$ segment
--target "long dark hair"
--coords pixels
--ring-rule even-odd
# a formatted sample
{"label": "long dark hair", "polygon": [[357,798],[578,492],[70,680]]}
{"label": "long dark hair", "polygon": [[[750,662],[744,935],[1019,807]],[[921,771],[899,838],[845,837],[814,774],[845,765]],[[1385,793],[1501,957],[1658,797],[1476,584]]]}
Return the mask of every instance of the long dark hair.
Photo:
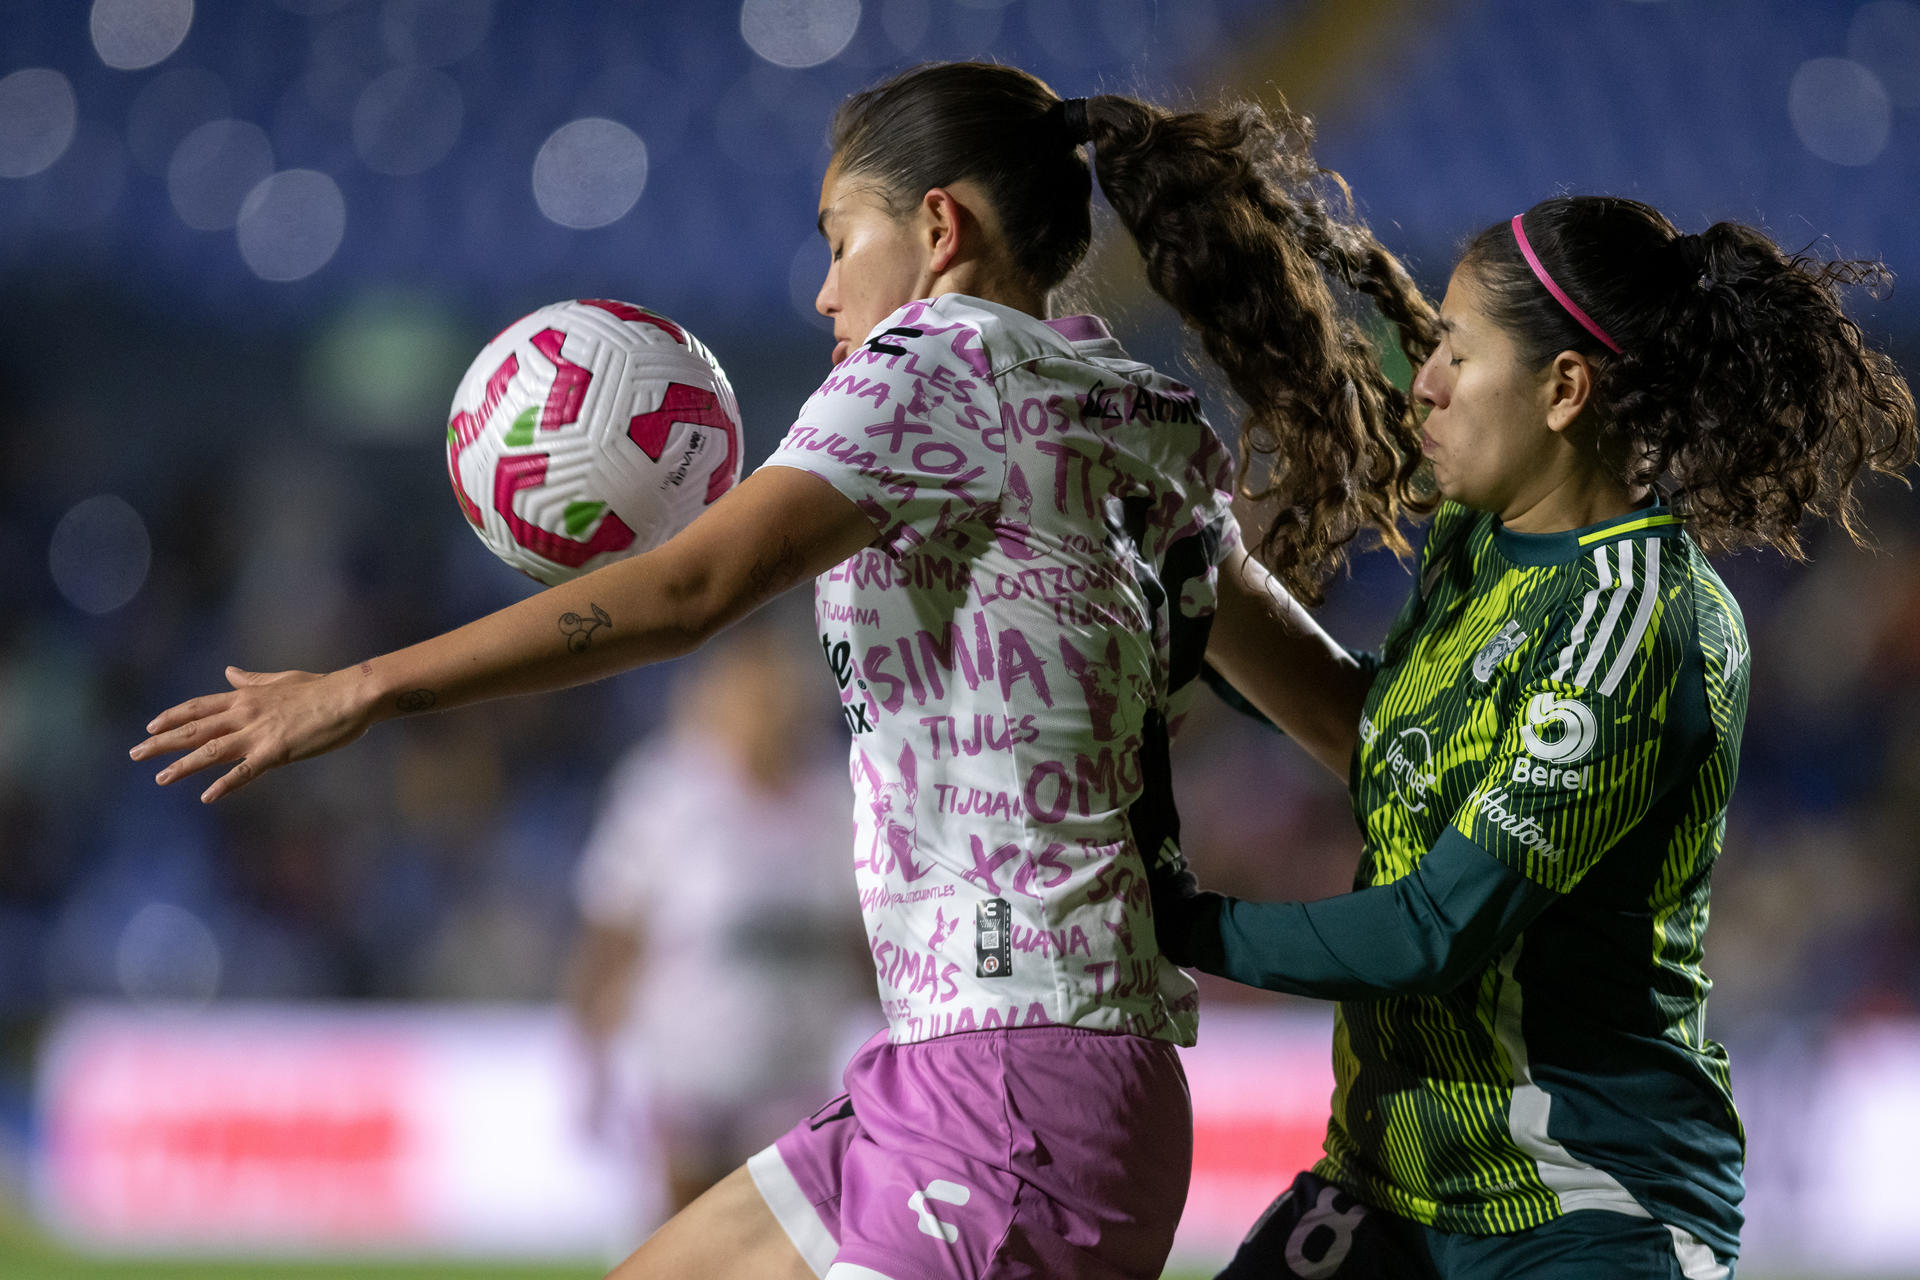
{"label": "long dark hair", "polygon": [[1358,532],[1370,528],[1398,552],[1407,549],[1397,521],[1416,505],[1417,431],[1411,397],[1385,377],[1371,340],[1336,300],[1329,279],[1367,296],[1396,328],[1404,354],[1417,367],[1438,340],[1435,314],[1399,263],[1356,218],[1345,184],[1310,159],[1311,123],[1285,108],[1239,104],[1216,110],[1173,112],[1127,97],[1107,94],[1083,100],[1084,122],[1072,121],[1049,86],[1017,69],[978,62],[916,67],[846,100],[835,117],[830,140],[840,172],[870,177],[895,213],[903,213],[929,189],[968,178],[980,184],[993,202],[1013,264],[1043,294],[1061,283],[1085,254],[1090,240],[1090,173],[1077,143],[1090,141],[1101,188],[1141,253],[1150,285],[1175,308],[1247,407],[1241,437],[1243,495],[1270,504],[1275,513],[1255,549],[1291,591],[1312,602]]}
{"label": "long dark hair", "polygon": [[1800,557],[1799,523],[1808,514],[1834,519],[1855,542],[1864,540],[1854,484],[1863,470],[1898,475],[1916,459],[1915,402],[1909,386],[1885,354],[1868,346],[1859,328],[1842,310],[1841,287],[1882,284],[1891,277],[1882,263],[1789,254],[1752,226],[1720,221],[1699,234],[1684,234],[1651,206],[1625,198],[1577,196],[1546,200],[1522,215],[1522,229],[1548,275],[1621,350],[1612,352],[1552,297],[1526,261],[1507,221],[1490,226],[1472,241],[1460,264],[1484,293],[1491,318],[1514,338],[1528,367],[1541,367],[1561,350],[1583,352],[1595,366],[1590,411],[1596,448],[1629,485],[1664,483],[1674,489],[1695,537],[1711,551],[1763,545]]}

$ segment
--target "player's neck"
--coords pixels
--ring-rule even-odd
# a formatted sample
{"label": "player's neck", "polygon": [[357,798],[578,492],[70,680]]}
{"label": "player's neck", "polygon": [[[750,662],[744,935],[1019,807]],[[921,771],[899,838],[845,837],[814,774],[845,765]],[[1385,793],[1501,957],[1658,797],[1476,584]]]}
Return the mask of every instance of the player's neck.
{"label": "player's neck", "polygon": [[991,261],[976,258],[960,261],[936,277],[927,297],[936,297],[946,293],[958,293],[981,299],[1043,319],[1049,316],[1049,295],[1016,280],[1006,271],[995,270]]}
{"label": "player's neck", "polygon": [[1520,498],[1499,513],[1503,526],[1519,533],[1552,533],[1581,528],[1623,516],[1646,503],[1649,493],[1647,486],[1628,486],[1616,478],[1591,470],[1571,472]]}

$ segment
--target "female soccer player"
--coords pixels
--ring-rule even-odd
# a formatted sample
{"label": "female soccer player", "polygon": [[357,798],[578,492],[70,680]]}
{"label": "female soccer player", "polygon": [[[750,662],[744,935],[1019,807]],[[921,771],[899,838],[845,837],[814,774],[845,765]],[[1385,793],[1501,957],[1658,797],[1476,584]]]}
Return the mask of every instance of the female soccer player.
{"label": "female soccer player", "polygon": [[[1334,1050],[1337,1084],[1323,1161],[1296,1179],[1245,1241],[1223,1277],[1690,1277],[1730,1276],[1741,1222],[1743,1143],[1723,1049],[1705,1035],[1707,890],[1733,788],[1750,671],[1742,616],[1702,549],[1767,545],[1797,556],[1802,515],[1832,516],[1857,539],[1854,482],[1863,468],[1897,474],[1916,458],[1914,402],[1904,380],[1841,312],[1838,287],[1885,274],[1877,265],[1788,257],[1758,231],[1727,222],[1684,236],[1651,207],[1627,199],[1552,199],[1477,236],[1454,273],[1440,312],[1443,338],[1413,383],[1428,411],[1422,443],[1444,500],[1419,556],[1418,587],[1366,671],[1336,657],[1278,592],[1265,606],[1303,638],[1278,661],[1208,652],[1234,684],[1283,728],[1310,723],[1316,756],[1349,780],[1365,843],[1354,892],[1314,903],[1255,903],[1194,891],[1190,876],[1168,875],[1155,895],[1160,939],[1170,957],[1257,986],[1338,1000]],[[1223,587],[1216,638],[1234,634],[1229,615],[1252,604]]]}
{"label": "female soccer player", "polygon": [[[1431,337],[1431,312],[1371,235],[1328,210],[1299,120],[1253,109],[1172,114],[1120,97],[1063,102],[1030,75],[1005,67],[955,63],[919,68],[850,99],[838,114],[817,216],[832,258],[817,306],[834,320],[835,366],[767,464],[668,543],[428,641],[331,674],[228,672],[235,691],[188,701],[156,718],[134,758],[185,750],[159,781],[223,767],[202,798],[215,801],[274,767],[344,745],[390,714],[570,685],[687,651],[776,593],[815,575],[819,637],[852,737],[857,881],[889,1030],[862,1049],[845,1072],[847,1092],[676,1216],[619,1269],[622,1277],[735,1275],[1157,1277],[1187,1191],[1191,1117],[1174,1046],[1193,1038],[1194,988],[1154,945],[1142,857],[1172,846],[1166,739],[1203,658],[1222,562],[1246,566],[1229,506],[1231,460],[1185,387],[1133,360],[1092,316],[1049,319],[1049,296],[1084,254],[1090,237],[1088,142],[1108,198],[1142,251],[1152,282],[1192,326],[1252,409],[1250,432],[1296,446],[1277,487],[1293,517],[1268,540],[1283,574],[1303,586],[1360,527],[1392,528],[1400,444],[1411,441],[1411,403],[1385,379],[1362,334],[1335,310],[1322,267],[1374,297],[1415,346]],[[589,614],[611,619],[576,652],[555,619]]]}

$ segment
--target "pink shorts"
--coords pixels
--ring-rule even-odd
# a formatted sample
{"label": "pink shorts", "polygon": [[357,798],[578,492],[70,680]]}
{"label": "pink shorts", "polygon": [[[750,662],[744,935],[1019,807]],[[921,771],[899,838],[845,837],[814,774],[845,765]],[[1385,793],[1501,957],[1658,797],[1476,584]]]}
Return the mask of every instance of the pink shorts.
{"label": "pink shorts", "polygon": [[749,1160],[747,1168],[771,1209],[816,1275],[842,1280],[972,1280],[1046,1276],[1063,1280],[1152,1280],[1160,1275],[1187,1195],[1191,1161],[1191,1108],[1185,1077],[1172,1044],[1125,1035],[1056,1026],[964,1033],[897,1047],[880,1032],[856,1053],[843,1076],[848,1091]]}

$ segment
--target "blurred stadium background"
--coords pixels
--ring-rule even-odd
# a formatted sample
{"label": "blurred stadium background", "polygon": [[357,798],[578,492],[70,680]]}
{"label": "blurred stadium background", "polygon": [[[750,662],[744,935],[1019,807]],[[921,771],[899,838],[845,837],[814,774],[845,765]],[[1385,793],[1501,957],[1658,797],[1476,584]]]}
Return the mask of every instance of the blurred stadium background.
{"label": "blurred stadium background", "polygon": [[[812,223],[827,115],[844,94],[915,60],[987,56],[1032,68],[1066,95],[1125,90],[1173,102],[1279,91],[1318,119],[1322,162],[1348,177],[1369,220],[1436,292],[1463,237],[1556,191],[1643,197],[1693,231],[1722,216],[1761,224],[1786,246],[1887,260],[1903,283],[1857,316],[1920,375],[1920,4],[1909,0],[921,0],[10,0],[0,7],[0,1258],[0,1275],[278,1275],[261,1259],[411,1258],[441,1274],[584,1276],[629,1245],[650,1176],[589,1133],[581,1048],[557,1001],[577,922],[572,874],[613,761],[661,724],[674,670],[645,671],[568,695],[385,727],[349,752],[281,774],[211,812],[124,757],[155,710],[220,685],[221,666],[330,669],[466,619],[528,590],[463,531],[443,476],[445,406],[469,356],[513,317],[562,296],[624,296],[676,317],[713,346],[738,387],[756,464],[825,369],[829,340],[810,303],[826,260]],[[1806,566],[1748,555],[1724,566],[1752,624],[1756,687],[1709,947],[1713,1033],[1729,1045],[1751,1141],[1746,1276],[1920,1275],[1920,858],[1920,503],[1882,485],[1871,506],[1878,556],[1815,537]],[[1177,1266],[1217,1265],[1326,1113],[1324,1010],[1215,985],[1193,1071],[1205,1170]],[[1202,706],[1177,754],[1191,853],[1211,882],[1249,894],[1319,896],[1345,888],[1358,845],[1340,793],[1281,744]],[[1117,245],[1108,245],[1079,286],[1141,355],[1174,362],[1183,345]],[[1325,617],[1348,643],[1374,643],[1407,585],[1399,566],[1375,554],[1337,586]]]}

